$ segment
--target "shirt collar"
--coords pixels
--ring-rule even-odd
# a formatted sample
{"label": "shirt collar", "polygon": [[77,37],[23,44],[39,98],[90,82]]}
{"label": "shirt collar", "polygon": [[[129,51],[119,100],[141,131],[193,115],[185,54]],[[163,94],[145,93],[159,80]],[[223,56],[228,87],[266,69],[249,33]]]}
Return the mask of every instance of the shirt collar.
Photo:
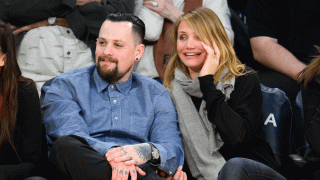
{"label": "shirt collar", "polygon": [[[93,73],[94,79],[99,93],[105,89],[111,84],[101,78],[97,71],[96,67]],[[132,73],[131,75],[127,81],[121,83],[115,84],[115,85],[119,91],[127,95],[130,89],[131,89],[132,83]]]}

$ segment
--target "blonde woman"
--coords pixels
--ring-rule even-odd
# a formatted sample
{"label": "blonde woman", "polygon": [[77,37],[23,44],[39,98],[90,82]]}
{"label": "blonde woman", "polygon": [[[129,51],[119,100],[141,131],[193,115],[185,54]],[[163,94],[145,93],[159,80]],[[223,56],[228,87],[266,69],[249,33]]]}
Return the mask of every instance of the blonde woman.
{"label": "blonde woman", "polygon": [[[260,178],[267,174],[276,179],[285,179],[276,172],[278,166],[271,149],[265,138],[265,132],[263,128],[262,109],[262,95],[259,81],[256,72],[242,64],[237,58],[229,39],[218,17],[212,10],[205,8],[199,8],[181,16],[175,23],[173,31],[173,53],[167,67],[164,79],[164,85],[169,89],[178,113],[179,125],[182,135],[187,164],[193,176],[198,179],[217,179],[220,172],[220,179],[244,179],[239,173],[243,171],[242,166],[248,172],[255,169],[246,165],[252,165],[266,172]],[[242,157],[228,162],[222,171],[220,171],[228,160],[236,157]],[[230,172],[236,172],[234,178]],[[232,171],[227,170],[232,167]]]}
{"label": "blonde woman", "polygon": [[174,22],[178,19],[180,15],[184,13],[185,8],[190,7],[194,7],[194,4],[197,4],[201,1],[201,6],[208,8],[214,11],[220,19],[226,31],[231,42],[233,43],[234,39],[234,34],[232,29],[230,20],[231,14],[229,10],[227,0],[139,0],[135,0],[135,9],[134,14],[143,20],[146,25],[146,33],[145,40],[149,42],[146,46],[145,52],[140,61],[135,63],[134,71],[146,76],[157,79],[164,78],[158,72],[154,61],[154,53],[160,53],[153,50],[153,44],[161,38],[161,35],[166,23],[170,22]]}
{"label": "blonde woman", "polygon": [[[304,119],[305,127],[305,135],[306,139],[309,144],[309,148],[305,156],[306,160],[308,161],[306,170],[308,170],[307,174],[311,175],[310,179],[320,179],[320,135],[320,113],[319,109],[320,105],[320,55],[318,55],[300,74],[299,78],[299,82],[303,82],[304,87],[301,91],[303,102]],[[320,54],[320,47],[317,48]]]}

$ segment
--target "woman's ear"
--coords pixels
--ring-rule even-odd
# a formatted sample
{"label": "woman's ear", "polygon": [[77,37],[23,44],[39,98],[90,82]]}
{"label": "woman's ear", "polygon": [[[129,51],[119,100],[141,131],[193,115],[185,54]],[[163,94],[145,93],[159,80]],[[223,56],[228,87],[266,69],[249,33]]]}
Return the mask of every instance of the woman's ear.
{"label": "woman's ear", "polygon": [[7,55],[6,57],[7,54],[0,54],[0,67],[4,66],[6,62],[7,58]]}

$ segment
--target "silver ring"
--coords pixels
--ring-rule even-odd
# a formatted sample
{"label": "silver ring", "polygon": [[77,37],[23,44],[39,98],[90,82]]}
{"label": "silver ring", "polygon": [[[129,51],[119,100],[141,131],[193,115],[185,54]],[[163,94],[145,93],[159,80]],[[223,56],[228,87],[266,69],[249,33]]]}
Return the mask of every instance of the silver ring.
{"label": "silver ring", "polygon": [[154,1],[153,0],[152,5],[153,7],[157,7],[158,5],[158,3]]}
{"label": "silver ring", "polygon": [[133,160],[132,155],[129,154],[128,157],[129,155],[129,160],[132,160],[132,158]]}

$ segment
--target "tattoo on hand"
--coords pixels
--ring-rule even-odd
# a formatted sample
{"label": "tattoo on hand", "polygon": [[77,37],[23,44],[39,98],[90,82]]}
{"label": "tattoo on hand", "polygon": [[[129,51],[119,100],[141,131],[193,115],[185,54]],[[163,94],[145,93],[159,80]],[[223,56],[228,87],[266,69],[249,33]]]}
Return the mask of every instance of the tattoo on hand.
{"label": "tattoo on hand", "polygon": [[115,167],[113,167],[113,171],[116,171],[118,169]]}
{"label": "tattoo on hand", "polygon": [[128,175],[128,173],[129,172],[125,171],[125,175]]}
{"label": "tattoo on hand", "polygon": [[123,174],[123,170],[121,170],[120,169],[119,174]]}
{"label": "tattoo on hand", "polygon": [[137,154],[142,161],[149,161],[147,160],[151,159],[151,148],[149,144],[135,144],[137,145],[133,145],[133,147],[136,151]]}
{"label": "tattoo on hand", "polygon": [[136,173],[136,171],[134,170],[132,170],[132,173]]}

